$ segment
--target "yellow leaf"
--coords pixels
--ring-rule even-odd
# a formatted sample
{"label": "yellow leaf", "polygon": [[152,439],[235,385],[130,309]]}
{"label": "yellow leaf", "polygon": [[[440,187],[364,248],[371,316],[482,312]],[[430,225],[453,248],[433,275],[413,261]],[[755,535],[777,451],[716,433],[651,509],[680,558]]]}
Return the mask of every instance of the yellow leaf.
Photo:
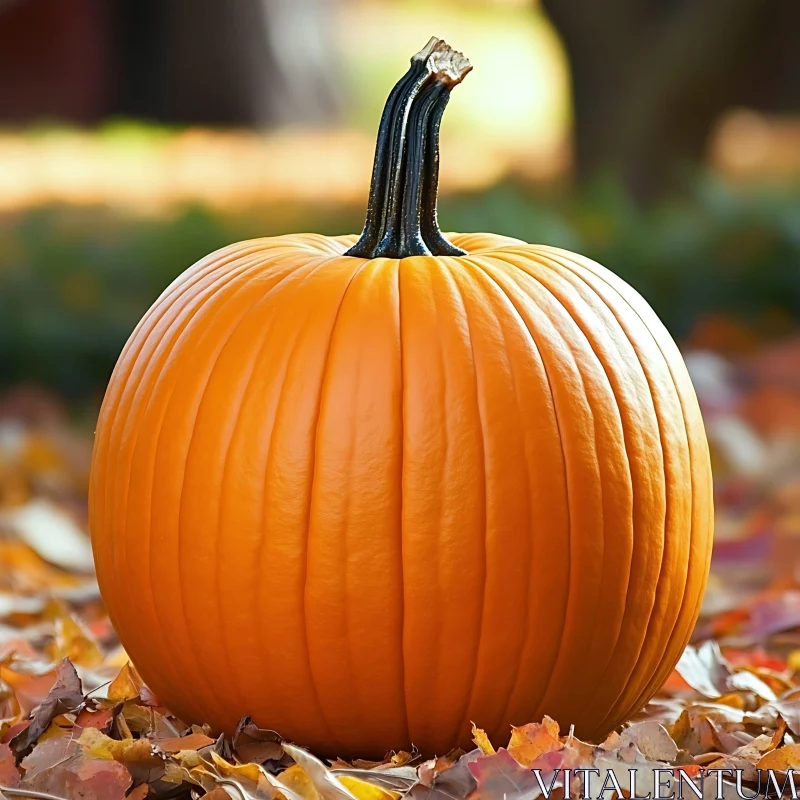
{"label": "yellow leaf", "polygon": [[276,777],[280,783],[292,792],[307,800],[318,800],[319,794],[313,783],[300,765],[294,764]]}
{"label": "yellow leaf", "polygon": [[186,769],[191,770],[198,767],[205,767],[207,763],[197,751],[183,750],[173,754],[173,756],[180,765]]}
{"label": "yellow leaf", "polygon": [[113,680],[108,689],[108,699],[115,702],[124,702],[138,697],[143,684],[142,680],[131,663],[127,662],[122,668],[115,679]]}
{"label": "yellow leaf", "polygon": [[473,741],[481,750],[486,755],[491,755],[496,752],[487,735],[484,730],[476,727],[475,723],[472,723],[472,735]]}
{"label": "yellow leaf", "polygon": [[368,782],[352,776],[343,775],[337,776],[339,781],[359,800],[399,800],[401,794],[397,792],[385,789]]}
{"label": "yellow leaf", "polygon": [[728,693],[716,699],[715,702],[719,704],[725,705],[744,711],[747,707],[744,697],[739,693]]}
{"label": "yellow leaf", "polygon": [[154,755],[151,743],[145,739],[126,739],[119,741],[110,738],[95,728],[84,728],[78,741],[87,754],[99,759],[120,761],[125,763],[140,762],[157,762],[161,760]]}
{"label": "yellow leaf", "polygon": [[756,765],[758,769],[771,769],[781,771],[800,768],[800,744],[793,744],[778,748],[767,753],[758,761]]}
{"label": "yellow leaf", "polygon": [[56,640],[59,650],[59,658],[67,657],[75,664],[89,668],[94,668],[103,663],[104,657],[102,652],[92,636],[69,614],[56,621]]}
{"label": "yellow leaf", "polygon": [[54,720],[44,732],[38,737],[37,742],[41,742],[62,737],[71,733],[72,727],[68,724],[63,725]]}
{"label": "yellow leaf", "polygon": [[165,773],[160,780],[180,786],[184,779],[184,771],[179,764],[172,760],[168,760],[165,764]]}
{"label": "yellow leaf", "polygon": [[508,748],[509,753],[523,766],[528,766],[542,754],[562,749],[564,745],[560,739],[560,729],[558,723],[546,716],[541,723],[531,723],[524,726],[512,728],[512,733]]}
{"label": "yellow leaf", "polygon": [[789,669],[793,672],[800,671],[800,649],[796,649],[791,651],[787,659],[787,664]]}
{"label": "yellow leaf", "polygon": [[260,766],[254,763],[237,765],[231,764],[224,759],[215,752],[211,751],[210,756],[217,770],[222,777],[239,778],[245,778],[252,781],[257,784],[264,773]]}

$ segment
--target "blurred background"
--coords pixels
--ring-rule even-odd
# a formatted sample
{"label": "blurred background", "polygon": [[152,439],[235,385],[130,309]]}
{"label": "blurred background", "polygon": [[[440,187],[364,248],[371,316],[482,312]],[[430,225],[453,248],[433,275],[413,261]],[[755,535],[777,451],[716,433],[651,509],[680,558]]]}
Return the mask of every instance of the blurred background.
{"label": "blurred background", "polygon": [[[377,124],[387,92],[431,34],[445,38],[468,55],[476,69],[454,95],[443,126],[441,219],[444,230],[486,230],[577,250],[604,263],[639,290],[655,308],[683,348],[703,406],[713,450],[718,508],[714,575],[700,631],[733,636],[753,614],[764,614],[800,648],[800,591],[800,287],[800,4],[792,0],[323,0],[0,0],[0,648],[23,637],[22,628],[40,613],[60,618],[45,601],[20,606],[20,597],[61,597],[73,602],[92,596],[91,560],[86,538],[86,485],[94,419],[114,362],[140,316],[175,276],[204,254],[238,239],[299,231],[358,232],[362,224]],[[95,638],[112,637],[102,613],[83,608],[82,620]]]}

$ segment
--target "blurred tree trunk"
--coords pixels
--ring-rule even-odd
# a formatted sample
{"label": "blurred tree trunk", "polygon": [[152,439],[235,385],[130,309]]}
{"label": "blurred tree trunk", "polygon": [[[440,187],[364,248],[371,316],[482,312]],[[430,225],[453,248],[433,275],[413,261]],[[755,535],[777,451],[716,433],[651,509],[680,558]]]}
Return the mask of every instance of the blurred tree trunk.
{"label": "blurred tree trunk", "polygon": [[165,3],[166,13],[164,41],[166,49],[162,116],[182,122],[208,122],[263,125],[325,121],[335,115],[339,105],[336,56],[331,34],[335,0],[209,0],[169,0]]}
{"label": "blurred tree trunk", "polygon": [[[797,0],[605,0],[541,0],[562,38],[570,61],[575,120],[575,150],[577,173],[583,179],[604,168],[615,171],[636,198],[650,200],[674,184],[684,164],[697,162],[703,156],[712,127],[721,112],[733,104],[747,102],[759,108],[797,104],[797,45],[786,32],[800,28]],[[788,96],[776,97],[775,86],[791,86]]]}

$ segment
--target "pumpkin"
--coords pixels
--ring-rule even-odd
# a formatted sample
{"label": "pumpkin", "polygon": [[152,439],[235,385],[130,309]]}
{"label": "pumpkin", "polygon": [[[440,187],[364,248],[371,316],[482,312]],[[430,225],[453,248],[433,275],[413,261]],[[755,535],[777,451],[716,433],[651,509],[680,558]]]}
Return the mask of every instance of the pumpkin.
{"label": "pumpkin", "polygon": [[243,714],[325,755],[374,757],[414,744],[428,754],[468,745],[472,719],[493,737],[547,714],[587,739],[602,736],[643,706],[669,675],[694,628],[707,576],[712,536],[712,489],[707,442],[695,395],[679,351],[647,303],[619,278],[588,258],[554,247],[483,233],[441,235],[436,216],[439,126],[451,91],[471,68],[465,58],[433,38],[391,92],[380,125],[366,223],[362,236],[288,235],[233,244],[198,262],[166,289],[131,335],[110,380],[97,427],[90,495],[90,525],[100,587],[122,643],[159,699],[185,719],[230,732]]}

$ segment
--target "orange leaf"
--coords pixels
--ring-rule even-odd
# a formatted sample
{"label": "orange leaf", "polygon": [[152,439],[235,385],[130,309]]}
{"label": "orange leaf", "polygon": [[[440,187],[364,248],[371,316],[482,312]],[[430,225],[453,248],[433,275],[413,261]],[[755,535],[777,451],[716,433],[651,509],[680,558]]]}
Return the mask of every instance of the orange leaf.
{"label": "orange leaf", "polygon": [[800,744],[792,744],[772,750],[764,755],[757,763],[757,768],[766,770],[771,769],[781,771],[785,771],[790,768],[795,769],[800,768]]}
{"label": "orange leaf", "polygon": [[565,746],[560,739],[560,729],[558,723],[546,715],[541,723],[532,723],[519,727],[512,728],[512,733],[508,748],[509,753],[523,766],[528,766],[542,754],[559,750]]}
{"label": "orange leaf", "polygon": [[154,740],[159,749],[166,753],[175,753],[187,750],[199,750],[204,747],[214,744],[214,739],[199,733],[193,733],[183,737],[176,737]]}

